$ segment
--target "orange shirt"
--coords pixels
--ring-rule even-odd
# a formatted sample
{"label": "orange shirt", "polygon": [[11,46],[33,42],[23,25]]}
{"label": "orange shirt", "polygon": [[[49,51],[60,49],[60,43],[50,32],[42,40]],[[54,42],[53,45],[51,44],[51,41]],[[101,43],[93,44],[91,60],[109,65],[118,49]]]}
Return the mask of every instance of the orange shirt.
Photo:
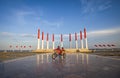
{"label": "orange shirt", "polygon": [[62,52],[62,50],[58,48],[54,50],[59,54],[63,53]]}

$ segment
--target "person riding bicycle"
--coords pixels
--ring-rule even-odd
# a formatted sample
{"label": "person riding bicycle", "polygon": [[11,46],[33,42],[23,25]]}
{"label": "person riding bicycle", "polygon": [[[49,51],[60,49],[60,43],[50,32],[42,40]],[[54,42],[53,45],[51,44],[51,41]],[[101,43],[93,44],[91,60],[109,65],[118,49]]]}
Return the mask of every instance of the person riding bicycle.
{"label": "person riding bicycle", "polygon": [[61,55],[62,53],[62,49],[61,51],[60,46],[59,46],[54,50],[57,54]]}
{"label": "person riding bicycle", "polygon": [[62,55],[64,59],[66,55],[64,48],[63,49],[63,46],[61,50],[59,45],[55,50],[54,48],[54,53],[52,54],[52,58],[54,59],[58,56],[61,58]]}

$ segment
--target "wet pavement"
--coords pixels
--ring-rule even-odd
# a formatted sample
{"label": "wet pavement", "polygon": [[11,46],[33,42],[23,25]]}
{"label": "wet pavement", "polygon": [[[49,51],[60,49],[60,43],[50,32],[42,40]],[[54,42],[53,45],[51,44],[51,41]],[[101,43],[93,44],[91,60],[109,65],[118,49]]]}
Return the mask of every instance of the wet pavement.
{"label": "wet pavement", "polygon": [[55,60],[52,60],[51,55],[50,53],[46,54],[39,54],[32,56],[30,56],[23,58],[7,61],[3,63],[0,63],[0,78],[120,78],[120,60],[108,58],[100,57],[102,56],[93,55],[78,53],[72,53],[70,54],[68,53],[65,59],[61,58],[61,60],[58,56]]}

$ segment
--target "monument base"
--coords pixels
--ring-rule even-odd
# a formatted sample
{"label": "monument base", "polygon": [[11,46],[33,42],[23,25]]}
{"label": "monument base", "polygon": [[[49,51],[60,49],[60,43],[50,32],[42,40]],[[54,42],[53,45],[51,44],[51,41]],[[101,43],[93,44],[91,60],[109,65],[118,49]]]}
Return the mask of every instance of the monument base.
{"label": "monument base", "polygon": [[34,52],[39,52],[43,53],[54,52],[53,49],[38,49],[36,50],[31,51]]}
{"label": "monument base", "polygon": [[[83,52],[85,53],[86,52],[92,52],[92,50],[86,49],[65,49],[65,52],[68,53]],[[51,53],[55,51],[52,49],[38,49],[36,50],[31,51],[33,52],[37,52],[46,53],[50,52]]]}
{"label": "monument base", "polygon": [[65,49],[66,52],[73,52],[71,53],[76,52],[85,52],[83,53],[88,52],[92,52],[92,50],[86,49]]}
{"label": "monument base", "polygon": [[84,53],[87,52],[92,52],[92,50],[86,49],[79,49],[79,51]]}

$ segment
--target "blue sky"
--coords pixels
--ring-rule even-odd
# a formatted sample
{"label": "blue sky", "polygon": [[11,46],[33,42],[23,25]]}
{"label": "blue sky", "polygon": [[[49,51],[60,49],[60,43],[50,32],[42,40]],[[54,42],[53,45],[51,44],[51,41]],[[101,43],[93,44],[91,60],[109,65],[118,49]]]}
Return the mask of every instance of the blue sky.
{"label": "blue sky", "polygon": [[[50,34],[54,33],[55,35],[56,45],[58,45],[59,41],[59,34],[64,34],[64,45],[66,48],[68,44],[69,46],[68,39],[67,40],[69,32],[70,33],[74,34],[75,32],[79,33],[81,29],[83,32],[84,26],[87,30],[88,42],[90,48],[95,48],[93,44],[115,44],[117,49],[118,48],[120,47],[120,36],[119,38],[120,30],[120,8],[119,10],[120,5],[120,1],[118,0],[0,0],[0,49],[9,49],[9,45],[13,45],[15,49],[16,44],[17,45],[27,45],[25,46],[33,45],[32,49],[36,49],[37,43],[37,29],[40,28],[40,30],[45,32],[46,35],[47,31]],[[74,45],[74,41],[73,39],[73,43]]]}

